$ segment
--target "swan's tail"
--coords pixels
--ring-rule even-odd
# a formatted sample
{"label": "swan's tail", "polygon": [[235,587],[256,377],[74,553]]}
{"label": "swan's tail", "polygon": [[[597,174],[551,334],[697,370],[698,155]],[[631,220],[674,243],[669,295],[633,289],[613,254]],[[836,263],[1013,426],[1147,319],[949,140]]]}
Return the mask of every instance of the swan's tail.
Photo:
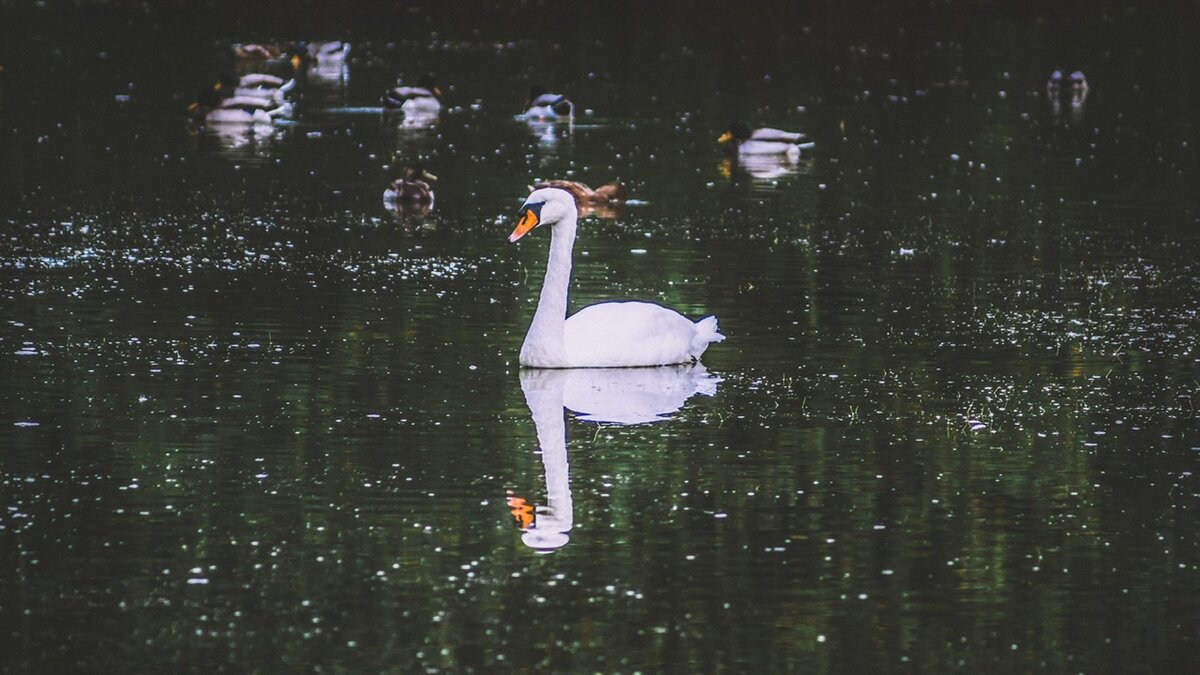
{"label": "swan's tail", "polygon": [[716,316],[707,316],[695,322],[696,333],[692,341],[692,346],[693,356],[698,359],[708,347],[709,343],[725,341],[726,336],[720,333],[718,327]]}

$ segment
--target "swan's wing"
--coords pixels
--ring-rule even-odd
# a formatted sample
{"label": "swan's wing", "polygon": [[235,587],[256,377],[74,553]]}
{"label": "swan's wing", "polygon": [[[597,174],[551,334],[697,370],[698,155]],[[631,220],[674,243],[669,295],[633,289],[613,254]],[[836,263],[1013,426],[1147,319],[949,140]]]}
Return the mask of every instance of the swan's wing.
{"label": "swan's wing", "polygon": [[800,133],[789,132],[772,128],[763,128],[752,131],[750,139],[753,140],[792,143],[796,143],[804,138],[804,134]]}
{"label": "swan's wing", "polygon": [[672,309],[648,302],[609,302],[588,306],[568,318],[564,325],[564,338],[568,355],[574,364],[595,367],[625,367],[687,363],[694,360],[692,343],[696,333],[695,323]]}

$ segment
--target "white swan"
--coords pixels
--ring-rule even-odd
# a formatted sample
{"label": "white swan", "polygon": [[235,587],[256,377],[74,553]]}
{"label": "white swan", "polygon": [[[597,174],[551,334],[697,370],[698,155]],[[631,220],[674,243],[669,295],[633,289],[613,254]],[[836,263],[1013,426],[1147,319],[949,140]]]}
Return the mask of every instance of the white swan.
{"label": "white swan", "polygon": [[710,342],[720,342],[725,338],[718,330],[716,317],[709,316],[694,322],[672,309],[648,301],[606,302],[587,306],[568,318],[566,314],[572,261],[572,250],[577,228],[578,207],[573,194],[558,188],[540,188],[532,192],[521,209],[521,220],[508,239],[513,243],[539,225],[552,225],[549,259],[538,305],[520,352],[519,362],[522,366],[542,368],[609,367],[635,367],[680,364],[698,361]]}

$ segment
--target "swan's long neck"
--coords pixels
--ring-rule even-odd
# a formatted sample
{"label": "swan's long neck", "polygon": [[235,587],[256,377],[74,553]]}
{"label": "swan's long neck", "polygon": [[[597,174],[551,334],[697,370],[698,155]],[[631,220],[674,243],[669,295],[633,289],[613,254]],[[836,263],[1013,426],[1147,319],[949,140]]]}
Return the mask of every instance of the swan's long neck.
{"label": "swan's long neck", "polygon": [[552,227],[549,258],[537,308],[521,350],[521,364],[529,366],[562,367],[569,365],[565,349],[564,330],[572,265],[572,251],[577,229],[577,215],[573,212]]}

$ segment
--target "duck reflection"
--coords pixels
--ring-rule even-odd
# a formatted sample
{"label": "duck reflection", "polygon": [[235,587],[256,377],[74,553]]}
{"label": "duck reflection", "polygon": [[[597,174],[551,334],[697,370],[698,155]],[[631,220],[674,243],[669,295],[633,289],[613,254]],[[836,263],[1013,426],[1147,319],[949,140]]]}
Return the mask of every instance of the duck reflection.
{"label": "duck reflection", "polygon": [[729,156],[722,159],[718,170],[723,177],[736,181],[746,178],[758,183],[772,183],[798,175],[804,169],[812,166],[807,161],[794,161],[784,155],[745,155],[743,156]]}
{"label": "duck reflection", "polygon": [[567,545],[573,524],[573,504],[569,481],[569,466],[566,439],[566,424],[563,407],[573,411],[579,420],[620,425],[633,425],[665,421],[682,408],[688,399],[695,394],[715,395],[720,378],[709,374],[703,365],[644,368],[524,369],[520,373],[521,387],[534,422],[545,473],[548,503],[535,507],[522,497],[509,493],[508,504],[514,518],[523,531],[522,542],[538,552],[549,553]]}
{"label": "duck reflection", "polygon": [[347,60],[350,50],[350,43],[335,40],[329,41],[314,41],[307,44],[307,49],[309,65],[309,82],[332,85],[347,84],[349,77],[349,72]]}
{"label": "duck reflection", "polygon": [[1089,86],[1085,74],[1079,70],[1074,71],[1068,76],[1064,76],[1061,70],[1056,69],[1049,76],[1045,86],[1052,116],[1056,119],[1063,119],[1063,99],[1067,99],[1069,106],[1070,122],[1081,122],[1089,90]]}
{"label": "duck reflection", "polygon": [[210,124],[197,131],[202,138],[212,139],[223,151],[229,151],[238,156],[245,154],[260,156],[266,156],[269,152],[274,141],[281,135],[280,131],[270,124]]}
{"label": "duck reflection", "polygon": [[541,158],[542,164],[557,157],[559,146],[569,140],[573,130],[573,123],[569,121],[550,121],[531,119],[526,119],[525,121],[531,135],[534,139]]}

